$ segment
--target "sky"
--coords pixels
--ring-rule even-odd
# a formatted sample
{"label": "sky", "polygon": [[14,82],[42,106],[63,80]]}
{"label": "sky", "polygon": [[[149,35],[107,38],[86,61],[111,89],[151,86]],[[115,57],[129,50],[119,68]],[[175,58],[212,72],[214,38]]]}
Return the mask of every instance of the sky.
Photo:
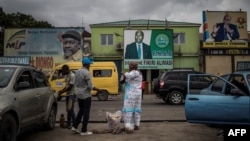
{"label": "sky", "polygon": [[248,23],[247,28],[250,32],[250,0],[0,0],[0,5],[5,13],[14,13],[19,12],[25,14],[31,15],[37,20],[41,20],[46,21],[56,27],[85,27],[87,31],[91,32],[89,25],[94,24],[109,22],[129,20],[143,19],[158,20],[163,20],[167,19],[168,21],[183,22],[198,23],[202,24],[202,11],[206,10],[213,11],[239,11],[240,9],[247,12],[247,21]]}

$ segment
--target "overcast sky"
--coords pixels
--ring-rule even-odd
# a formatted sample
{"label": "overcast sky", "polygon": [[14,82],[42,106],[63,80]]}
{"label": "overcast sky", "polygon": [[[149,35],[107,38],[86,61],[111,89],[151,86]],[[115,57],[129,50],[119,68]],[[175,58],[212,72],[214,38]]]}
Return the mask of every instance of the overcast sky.
{"label": "overcast sky", "polygon": [[183,22],[198,23],[202,24],[202,10],[219,11],[238,11],[242,8],[242,11],[247,11],[248,32],[250,29],[250,0],[0,0],[0,5],[5,13],[14,13],[18,12],[31,15],[36,19],[39,20],[47,21],[56,27],[78,27],[83,25],[90,32],[89,24],[95,24],[100,23],[117,21],[142,19],[159,20],[165,20],[166,17],[168,21]]}

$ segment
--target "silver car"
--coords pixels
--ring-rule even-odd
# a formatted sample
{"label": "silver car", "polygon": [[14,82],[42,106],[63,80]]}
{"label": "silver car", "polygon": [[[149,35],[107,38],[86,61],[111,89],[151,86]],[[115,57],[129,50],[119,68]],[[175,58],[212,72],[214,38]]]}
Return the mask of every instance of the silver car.
{"label": "silver car", "polygon": [[14,65],[0,65],[0,141],[15,141],[18,134],[22,132],[24,128],[29,127],[32,125],[37,125],[45,127],[47,129],[54,129],[56,120],[57,108],[57,102],[52,90],[48,85],[47,79],[44,73],[30,66]]}

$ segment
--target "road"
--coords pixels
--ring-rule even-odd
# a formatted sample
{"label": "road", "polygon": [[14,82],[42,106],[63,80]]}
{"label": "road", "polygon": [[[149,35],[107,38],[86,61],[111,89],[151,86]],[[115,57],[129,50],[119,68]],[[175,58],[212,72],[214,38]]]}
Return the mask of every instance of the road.
{"label": "road", "polygon": [[[184,106],[185,105],[172,105],[166,104],[163,100],[158,98],[154,95],[145,95],[143,100],[142,101],[142,122],[157,121],[186,121],[185,117]],[[118,110],[122,110],[123,102],[123,96],[122,94],[115,97],[109,98],[109,100],[107,101],[98,101],[96,97],[92,97],[92,103],[90,117],[90,122],[106,122],[105,116],[106,112],[114,112]],[[59,102],[59,107],[58,112],[57,119],[59,122],[60,114],[62,113],[66,115],[65,105],[65,101],[62,99],[63,100]],[[78,105],[76,104],[75,109],[76,113],[78,109]]]}
{"label": "road", "polygon": [[[127,134],[123,131],[121,134],[115,135],[109,133],[103,134],[95,134],[87,136],[81,136],[78,134],[74,134],[71,130],[67,129],[60,128],[57,122],[55,129],[50,131],[44,131],[40,129],[30,131],[26,133],[19,136],[17,141],[60,141],[58,140],[67,141],[80,141],[84,140],[93,141],[112,141],[116,140],[123,141],[131,140],[142,141],[164,141],[168,140],[175,141],[183,141],[181,140],[190,141],[223,141],[223,137],[216,136],[220,129],[214,128],[209,127],[205,125],[187,123],[185,119],[184,105],[169,105],[164,103],[163,100],[159,99],[153,95],[145,95],[142,104],[142,121],[140,126],[140,130],[134,132],[134,134]],[[99,101],[93,96],[92,103],[90,121],[88,128],[90,130],[98,130],[100,131],[108,129],[105,117],[106,111],[113,112],[121,109],[123,104],[123,96],[119,95],[118,97],[111,98],[107,101]],[[65,105],[64,100],[59,102],[59,109],[57,118],[59,119],[61,113],[66,114],[65,109]],[[77,112],[77,104],[75,109]]]}

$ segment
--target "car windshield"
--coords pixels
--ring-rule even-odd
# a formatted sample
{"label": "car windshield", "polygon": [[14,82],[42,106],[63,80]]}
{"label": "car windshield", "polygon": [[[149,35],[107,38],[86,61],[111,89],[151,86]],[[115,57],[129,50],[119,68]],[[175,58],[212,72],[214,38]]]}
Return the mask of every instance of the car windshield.
{"label": "car windshield", "polygon": [[13,68],[1,67],[0,70],[0,75],[1,73],[0,77],[0,81],[1,79],[0,84],[1,89],[2,87],[6,87],[8,84],[13,74],[16,69],[17,68]]}

